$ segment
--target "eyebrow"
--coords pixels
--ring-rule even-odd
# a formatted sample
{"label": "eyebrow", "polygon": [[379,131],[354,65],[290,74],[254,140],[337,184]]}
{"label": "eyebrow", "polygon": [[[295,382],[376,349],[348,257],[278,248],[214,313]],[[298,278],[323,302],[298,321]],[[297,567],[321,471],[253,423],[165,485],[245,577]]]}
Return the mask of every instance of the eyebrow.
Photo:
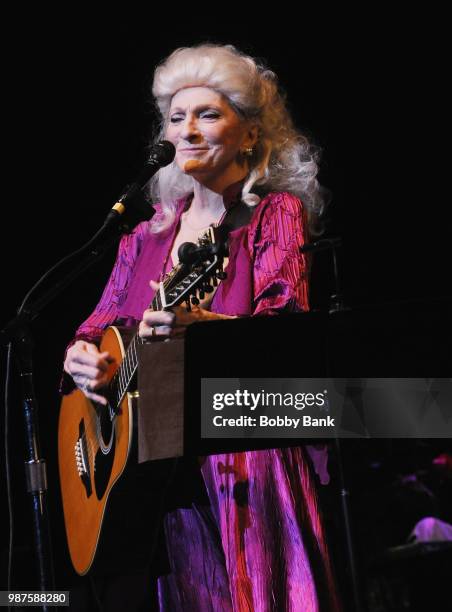
{"label": "eyebrow", "polygon": [[[205,104],[199,105],[194,107],[193,111],[196,112],[201,112],[205,110],[214,109],[212,110],[222,111],[222,107],[221,109],[217,104],[211,103],[213,104]],[[174,109],[170,109],[170,113],[183,112],[186,110],[180,107],[175,107]]]}

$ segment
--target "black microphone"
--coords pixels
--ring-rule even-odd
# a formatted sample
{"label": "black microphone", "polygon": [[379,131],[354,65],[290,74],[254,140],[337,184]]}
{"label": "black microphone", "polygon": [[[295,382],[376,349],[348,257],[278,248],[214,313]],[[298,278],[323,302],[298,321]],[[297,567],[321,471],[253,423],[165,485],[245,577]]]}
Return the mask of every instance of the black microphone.
{"label": "black microphone", "polygon": [[178,257],[180,262],[186,265],[193,265],[213,258],[220,251],[220,247],[219,243],[210,244],[205,246],[198,246],[195,244],[190,242],[186,242],[181,244],[178,250]]}
{"label": "black microphone", "polygon": [[150,154],[141,172],[137,178],[132,184],[128,185],[123,193],[107,215],[103,227],[116,223],[126,210],[129,203],[133,208],[132,200],[139,194],[141,190],[155,173],[161,168],[171,163],[175,156],[175,147],[171,142],[163,140],[152,146]]}

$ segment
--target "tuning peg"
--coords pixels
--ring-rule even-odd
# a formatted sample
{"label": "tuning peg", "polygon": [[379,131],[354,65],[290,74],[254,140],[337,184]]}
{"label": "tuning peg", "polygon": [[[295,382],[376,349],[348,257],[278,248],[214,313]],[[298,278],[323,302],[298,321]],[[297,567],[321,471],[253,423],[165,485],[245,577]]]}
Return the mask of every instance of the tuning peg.
{"label": "tuning peg", "polygon": [[198,295],[201,301],[202,300],[203,300],[205,296],[205,293],[203,289],[202,288],[198,290]]}
{"label": "tuning peg", "polygon": [[192,304],[194,305],[198,305],[200,301],[199,300],[196,296],[192,296],[191,301]]}
{"label": "tuning peg", "polygon": [[186,307],[186,309],[189,313],[191,310],[191,303],[189,298],[188,301],[187,299],[185,303]]}
{"label": "tuning peg", "polygon": [[203,285],[203,291],[204,291],[209,294],[213,292],[213,287],[209,284],[207,283]]}
{"label": "tuning peg", "polygon": [[219,271],[216,273],[216,277],[221,280],[224,280],[227,276],[227,274],[223,271]]}

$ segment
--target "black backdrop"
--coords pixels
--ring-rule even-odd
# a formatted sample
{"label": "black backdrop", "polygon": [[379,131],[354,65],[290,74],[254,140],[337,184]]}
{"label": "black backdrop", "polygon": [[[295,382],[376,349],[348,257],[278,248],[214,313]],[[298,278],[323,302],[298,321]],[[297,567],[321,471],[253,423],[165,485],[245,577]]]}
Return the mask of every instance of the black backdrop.
{"label": "black backdrop", "polygon": [[[52,15],[52,21],[28,19],[26,28],[18,18],[11,26],[14,33],[8,52],[8,74],[6,127],[11,128],[6,153],[8,158],[7,193],[2,203],[3,289],[2,324],[9,320],[28,289],[49,266],[92,236],[122,188],[139,170],[155,118],[150,100],[150,87],[154,65],[176,47],[206,41],[231,43],[253,55],[262,57],[279,76],[296,122],[324,150],[320,179],[333,193],[328,231],[343,238],[341,265],[346,299],[350,305],[449,296],[447,232],[440,205],[421,194],[421,186],[434,180],[423,173],[420,128],[427,124],[412,109],[416,95],[419,54],[416,36],[400,41],[400,26],[380,14],[378,23],[356,14],[356,25],[346,28],[301,14],[292,25],[290,16],[266,15],[261,25],[247,19],[203,19],[170,14],[162,23],[131,16],[130,12],[94,22],[89,17]],[[66,555],[56,472],[57,387],[64,348],[77,325],[92,309],[105,282],[114,257],[114,252],[57,300],[34,325],[37,386],[44,457],[49,461],[49,494],[60,586],[74,580]],[[16,518],[17,580],[22,587],[29,586],[26,565],[30,540],[29,520],[22,491],[22,421],[13,379],[10,441]],[[318,305],[326,305],[331,279],[328,257],[320,257],[314,277]],[[2,512],[6,510],[2,473]],[[7,532],[2,528],[2,558]]]}

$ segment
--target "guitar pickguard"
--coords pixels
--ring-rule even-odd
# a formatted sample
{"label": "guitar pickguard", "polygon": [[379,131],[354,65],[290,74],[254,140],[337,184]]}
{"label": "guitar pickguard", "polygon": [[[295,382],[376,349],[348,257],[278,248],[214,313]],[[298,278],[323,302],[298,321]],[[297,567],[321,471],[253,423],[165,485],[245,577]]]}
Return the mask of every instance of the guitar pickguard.
{"label": "guitar pickguard", "polygon": [[99,500],[103,498],[110,480],[115,454],[116,441],[115,438],[115,419],[110,407],[98,406],[97,413],[97,437],[99,445],[94,458],[94,485],[97,496]]}

